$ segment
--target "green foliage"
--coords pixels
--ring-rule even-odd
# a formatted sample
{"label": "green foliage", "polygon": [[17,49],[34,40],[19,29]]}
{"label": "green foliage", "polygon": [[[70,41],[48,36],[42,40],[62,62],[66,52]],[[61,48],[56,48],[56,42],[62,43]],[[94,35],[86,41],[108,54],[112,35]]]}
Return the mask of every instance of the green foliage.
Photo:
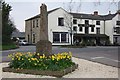
{"label": "green foliage", "polygon": [[15,27],[13,23],[9,17],[10,12],[12,9],[11,10],[12,7],[8,4],[4,2],[2,2],[2,44],[7,44],[12,43],[11,38],[12,33],[15,29]]}
{"label": "green foliage", "polygon": [[82,46],[87,46],[85,41],[83,41],[79,44]]}
{"label": "green foliage", "polygon": [[17,48],[16,44],[12,43],[8,45],[4,45],[0,46],[2,47],[2,50],[6,50],[15,49]]}
{"label": "green foliage", "polygon": [[10,65],[11,68],[20,69],[28,69],[43,70],[47,70],[56,71],[65,69],[73,65],[75,65],[75,63],[73,63],[71,59],[72,57],[71,53],[70,52],[68,53],[64,52],[66,53],[61,53],[55,54],[51,56],[46,57],[43,53],[43,55],[39,55],[41,54],[37,53],[37,58],[35,57],[36,53],[33,53],[35,54],[29,52],[27,53],[21,53],[19,52],[15,54],[11,54],[8,56],[12,58],[12,60],[9,65]]}

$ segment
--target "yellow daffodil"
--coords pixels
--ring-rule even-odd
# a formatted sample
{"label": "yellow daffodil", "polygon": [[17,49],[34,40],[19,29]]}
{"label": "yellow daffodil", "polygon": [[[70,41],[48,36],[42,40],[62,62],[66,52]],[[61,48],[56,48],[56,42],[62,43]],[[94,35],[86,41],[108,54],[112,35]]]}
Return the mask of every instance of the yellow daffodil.
{"label": "yellow daffodil", "polygon": [[37,53],[38,56],[41,54]]}
{"label": "yellow daffodil", "polygon": [[14,60],[14,58],[11,59]]}
{"label": "yellow daffodil", "polygon": [[67,56],[68,59],[70,59],[70,56]]}
{"label": "yellow daffodil", "polygon": [[45,55],[43,53],[43,58],[45,58]]}
{"label": "yellow daffodil", "polygon": [[21,59],[24,60],[24,58]]}
{"label": "yellow daffodil", "polygon": [[42,57],[44,56],[40,56],[40,59],[44,58]]}
{"label": "yellow daffodil", "polygon": [[17,59],[20,60],[20,58]]}
{"label": "yellow daffodil", "polygon": [[52,60],[55,60],[55,56],[52,55]]}
{"label": "yellow daffodil", "polygon": [[31,60],[34,60],[34,58],[31,58]]}

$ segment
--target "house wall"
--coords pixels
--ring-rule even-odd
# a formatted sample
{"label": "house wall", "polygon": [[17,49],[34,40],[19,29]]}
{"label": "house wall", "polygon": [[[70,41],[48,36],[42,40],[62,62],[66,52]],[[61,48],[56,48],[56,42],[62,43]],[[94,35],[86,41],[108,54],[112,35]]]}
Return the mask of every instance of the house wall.
{"label": "house wall", "polygon": [[[94,30],[94,32],[91,31],[91,27],[89,27],[89,34],[96,34],[96,28],[100,28],[100,34],[104,34],[104,21],[100,20],[95,20],[85,19],[81,19],[73,18],[77,20],[77,24],[74,24],[72,25],[77,27],[77,33],[80,34],[85,34],[85,27],[82,27],[83,30],[81,31],[79,31],[79,27],[78,24],[85,24],[85,20],[89,20],[89,25],[95,25]],[[96,25],[96,21],[100,21],[100,25]]]}
{"label": "house wall", "polygon": [[[49,41],[54,44],[51,45],[67,45],[71,44],[70,41],[71,40],[70,35],[70,31],[69,33],[70,29],[71,28],[67,28],[69,27],[67,24],[69,21],[69,24],[72,16],[67,13],[66,11],[61,8],[59,9],[54,11],[48,14],[48,33]],[[26,28],[25,27],[26,37],[25,35],[27,42],[28,40],[28,36],[29,34],[30,38],[29,42],[33,44],[37,43],[38,40],[39,42],[40,37],[39,33],[40,33],[40,18],[35,18],[35,19],[30,20],[26,21],[25,20],[25,24]],[[53,43],[53,32],[67,32],[67,37],[68,43]],[[63,17],[64,19],[64,26],[58,26],[58,19],[59,17]],[[36,25],[36,20],[38,19],[39,20],[38,23],[39,26],[37,28]],[[33,43],[33,34],[35,34],[35,43]],[[35,21],[35,27],[33,27],[33,20]],[[67,20],[68,22],[66,22]],[[32,29],[32,33],[31,32]],[[32,36],[30,35],[32,34]]]}
{"label": "house wall", "polygon": [[[32,40],[31,35],[31,21],[29,20],[30,21],[25,21],[25,40],[26,40],[30,43],[32,43],[31,38]],[[29,36],[29,41],[28,38],[28,34]]]}
{"label": "house wall", "polygon": [[109,35],[109,39],[112,44],[113,44],[113,26],[112,28],[113,24],[112,26],[112,20],[108,20],[106,21],[105,22],[105,33],[108,37]]}
{"label": "house wall", "polygon": [[[39,37],[40,29],[40,25],[39,27],[40,23],[40,18],[36,18],[31,20],[25,21],[25,27],[26,25],[25,30],[25,38],[28,42],[28,34],[29,36],[29,43],[34,44],[35,44],[38,40],[39,42],[40,35]],[[35,39],[35,43],[34,43],[34,39],[33,36],[34,38],[33,34],[35,34]],[[38,20],[38,28],[37,26],[37,22],[36,24],[37,21],[35,20]],[[34,24],[34,28],[33,25],[33,20],[35,21]]]}
{"label": "house wall", "polygon": [[[49,41],[52,42],[53,44],[51,45],[69,45],[70,43],[70,38],[71,40],[69,32],[70,28],[67,28],[70,26],[67,25],[68,21],[70,25],[70,15],[64,10],[60,8],[60,9],[57,10],[53,12],[48,14],[48,29],[49,37]],[[69,39],[68,43],[53,43],[53,39],[53,32],[65,32],[69,33],[67,34]],[[64,26],[58,26],[58,19],[59,17],[63,17],[64,19]],[[66,21],[67,21],[67,22],[66,23]]]}
{"label": "house wall", "polygon": [[114,36],[117,37],[118,37],[118,44],[120,44],[120,34],[118,34],[115,32],[114,31],[114,27],[120,27],[120,25],[116,25],[116,21],[120,21],[120,15],[118,14],[112,19],[112,23],[113,27],[112,25],[113,29],[113,43],[114,41]]}
{"label": "house wall", "polygon": [[[72,29],[73,31],[73,26],[76,26],[77,27],[77,34],[85,34],[85,27],[83,27],[82,31],[79,31],[78,23],[79,24],[85,24],[85,20],[89,20],[89,24],[95,25],[94,30],[94,32],[91,32],[91,27],[89,27],[89,34],[96,34],[96,28],[100,28],[100,34],[107,34],[105,35],[109,36],[110,42],[113,43],[113,36],[115,35],[119,35],[120,37],[120,34],[117,34],[115,33],[113,28],[116,27],[120,27],[120,26],[118,26],[116,25],[116,21],[120,19],[118,19],[120,16],[120,15],[116,15],[112,20],[106,20],[105,22],[102,20],[96,20],[84,19],[80,19],[74,18],[75,19],[77,20],[77,24],[73,24],[73,20],[73,16],[67,13],[64,9],[60,8],[48,14],[48,32],[49,40],[52,44],[53,45],[67,45],[71,44],[70,30],[69,26],[70,28],[72,25]],[[40,34],[40,19],[41,18],[36,18],[31,20],[25,21],[25,30],[26,34],[25,35],[26,40],[28,41],[28,34],[29,36],[29,42],[32,43],[33,43],[33,34],[35,34],[35,42],[36,44],[38,40],[39,42],[40,37],[39,32]],[[61,40],[60,43],[53,43],[53,32],[65,32],[67,33],[67,37],[66,37],[68,41],[67,43],[61,43]],[[58,18],[60,17],[64,18],[64,26],[58,26]],[[96,21],[100,21],[100,25],[96,25]],[[36,20],[38,19],[38,27],[36,27]],[[35,21],[35,26],[33,29],[33,21]],[[72,37],[72,40],[73,38],[74,33],[76,33],[74,30]],[[72,41],[73,44],[73,40]],[[60,37],[61,39],[61,36]]]}

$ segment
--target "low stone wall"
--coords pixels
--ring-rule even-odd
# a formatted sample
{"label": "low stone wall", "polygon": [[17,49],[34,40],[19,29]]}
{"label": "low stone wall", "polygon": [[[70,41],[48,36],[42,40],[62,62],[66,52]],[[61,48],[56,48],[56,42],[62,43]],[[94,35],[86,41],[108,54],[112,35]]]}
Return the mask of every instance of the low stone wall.
{"label": "low stone wall", "polygon": [[3,68],[3,72],[8,72],[21,73],[27,74],[40,75],[44,75],[51,76],[60,77],[64,76],[64,75],[72,72],[76,69],[78,68],[78,64],[76,64],[71,67],[65,69],[61,71],[49,71],[45,70],[45,71],[40,70],[36,70],[24,69],[20,69],[18,70],[7,67],[5,67]]}

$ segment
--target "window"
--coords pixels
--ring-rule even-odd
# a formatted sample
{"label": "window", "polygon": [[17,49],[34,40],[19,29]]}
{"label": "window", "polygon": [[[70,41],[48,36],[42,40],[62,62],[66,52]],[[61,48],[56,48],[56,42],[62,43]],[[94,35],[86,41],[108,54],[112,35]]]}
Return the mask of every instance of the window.
{"label": "window", "polygon": [[73,19],[73,24],[77,24],[77,20],[75,19]]}
{"label": "window", "polygon": [[120,25],[120,21],[116,21],[116,25]]}
{"label": "window", "polygon": [[116,33],[119,34],[120,34],[120,27],[116,27]]}
{"label": "window", "polygon": [[100,21],[96,21],[96,25],[100,25]]}
{"label": "window", "polygon": [[77,31],[77,27],[75,25],[73,28],[73,31]]}
{"label": "window", "polygon": [[79,27],[79,31],[82,31],[83,28],[81,27]]}
{"label": "window", "polygon": [[28,43],[29,41],[29,33],[28,35]]}
{"label": "window", "polygon": [[85,24],[89,24],[89,20],[85,20]]}
{"label": "window", "polygon": [[58,26],[64,26],[64,18],[58,18]]}
{"label": "window", "polygon": [[65,32],[53,32],[53,43],[67,43],[68,39],[67,41],[67,33]]}
{"label": "window", "polygon": [[33,29],[35,26],[35,21],[33,19]]}
{"label": "window", "polygon": [[95,25],[90,25],[90,27],[95,27]]}
{"label": "window", "polygon": [[36,27],[38,27],[38,18],[36,21]]}
{"label": "window", "polygon": [[53,35],[53,43],[59,43],[60,41],[60,34],[56,32],[54,32]]}
{"label": "window", "polygon": [[91,32],[94,32],[94,27],[91,27]]}
{"label": "window", "polygon": [[84,27],[84,25],[82,24],[78,24],[79,28],[79,31],[82,31],[82,27]]}
{"label": "window", "polygon": [[35,34],[33,34],[33,43],[35,43]]}
{"label": "window", "polygon": [[116,27],[114,27],[114,32],[117,32]]}
{"label": "window", "polygon": [[61,33],[61,41],[62,43],[67,42],[66,37],[66,33]]}
{"label": "window", "polygon": [[96,33],[99,34],[100,34],[100,28],[96,28]]}

